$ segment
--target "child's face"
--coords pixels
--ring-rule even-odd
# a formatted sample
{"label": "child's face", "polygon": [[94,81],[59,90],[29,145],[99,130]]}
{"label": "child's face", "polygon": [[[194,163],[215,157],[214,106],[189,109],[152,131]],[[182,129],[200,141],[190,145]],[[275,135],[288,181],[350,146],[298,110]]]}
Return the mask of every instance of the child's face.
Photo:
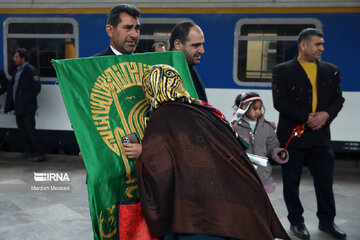
{"label": "child's face", "polygon": [[262,112],[262,102],[258,100],[254,102],[253,102],[246,113],[246,117],[252,120],[256,120],[261,116]]}

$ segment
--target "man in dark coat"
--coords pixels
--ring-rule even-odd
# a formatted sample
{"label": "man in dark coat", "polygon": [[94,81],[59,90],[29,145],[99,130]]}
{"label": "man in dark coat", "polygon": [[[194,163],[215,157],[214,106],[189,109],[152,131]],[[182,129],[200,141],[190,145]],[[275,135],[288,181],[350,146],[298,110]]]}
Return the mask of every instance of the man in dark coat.
{"label": "man in dark coat", "polygon": [[[109,10],[107,17],[107,21],[106,30],[108,35],[110,39],[110,47],[101,52],[93,56],[119,55],[126,54],[132,54],[135,50],[139,41],[140,35],[140,19],[141,14],[140,10],[136,7],[132,5],[126,4],[121,4],[115,6]],[[133,143],[124,143],[125,152],[129,158],[133,158],[136,159],[140,155],[142,148],[141,144]]]}
{"label": "man in dark coat", "polygon": [[25,152],[20,156],[23,158],[35,157],[33,161],[44,161],[45,157],[40,147],[38,134],[35,128],[35,115],[37,108],[37,96],[41,89],[40,79],[39,74],[35,67],[28,62],[30,57],[29,52],[23,48],[18,48],[15,52],[13,59],[17,68],[9,84],[5,108],[5,112],[15,110],[15,113],[17,125],[23,137],[26,148]]}
{"label": "man in dark coat", "polygon": [[140,33],[140,24],[139,20],[141,13],[139,9],[132,5],[126,4],[121,4],[116,6],[115,6],[109,10],[107,20],[106,31],[110,39],[110,46],[106,49],[100,53],[99,53],[94,56],[118,55],[125,54],[131,54],[134,52],[139,41]]}
{"label": "man in dark coat", "polygon": [[304,223],[303,209],[299,196],[299,185],[303,166],[306,163],[313,177],[318,207],[317,216],[319,220],[319,229],[338,239],[346,239],[346,234],[334,224],[334,219],[336,214],[333,190],[334,153],[330,147],[330,125],[341,109],[344,101],[340,85],[340,69],[334,65],[320,60],[321,55],[324,50],[324,41],[322,32],[316,29],[311,28],[302,30],[298,38],[298,58],[285,62],[274,67],[272,87],[274,107],[279,111],[279,118],[277,134],[281,147],[285,146],[294,128],[299,125],[305,124],[305,130],[302,136],[291,141],[288,148],[289,162],[281,166],[284,186],[284,198],[289,213],[288,218],[291,225],[291,229],[298,238],[309,239],[310,235]]}
{"label": "man in dark coat", "polygon": [[201,55],[205,53],[204,46],[205,41],[203,32],[199,26],[191,22],[185,22],[178,23],[173,29],[170,38],[170,51],[183,51],[188,65],[191,76],[199,99],[208,102],[204,84],[200,78],[194,66],[200,63]]}

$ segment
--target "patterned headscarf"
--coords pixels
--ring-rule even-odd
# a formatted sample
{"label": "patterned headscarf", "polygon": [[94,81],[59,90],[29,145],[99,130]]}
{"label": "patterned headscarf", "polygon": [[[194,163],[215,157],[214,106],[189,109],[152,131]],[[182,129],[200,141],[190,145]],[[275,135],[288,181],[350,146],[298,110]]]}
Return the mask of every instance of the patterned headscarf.
{"label": "patterned headscarf", "polygon": [[145,95],[149,102],[150,106],[149,112],[151,112],[157,108],[160,104],[168,102],[173,102],[178,101],[191,103],[194,102],[200,104],[200,100],[195,99],[191,98],[189,94],[184,87],[184,83],[176,69],[168,65],[159,64],[150,67],[144,74],[142,78],[142,84]]}
{"label": "patterned headscarf", "polygon": [[148,121],[151,114],[160,104],[168,102],[179,102],[191,104],[200,107],[204,108],[208,110],[222,121],[226,125],[229,127],[229,128],[244,147],[245,149],[249,146],[247,142],[238,136],[238,135],[227,121],[222,113],[218,110],[206,102],[197,99],[191,98],[189,94],[184,87],[184,83],[176,69],[168,65],[159,64],[151,66],[144,74],[142,78],[142,84],[145,95],[150,105],[149,108],[146,119],[146,123]]}

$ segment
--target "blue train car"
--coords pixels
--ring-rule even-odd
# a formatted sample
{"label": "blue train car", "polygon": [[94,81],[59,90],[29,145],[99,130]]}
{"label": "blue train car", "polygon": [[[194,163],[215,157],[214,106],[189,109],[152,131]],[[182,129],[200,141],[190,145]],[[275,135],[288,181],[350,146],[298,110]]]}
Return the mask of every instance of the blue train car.
{"label": "blue train car", "polygon": [[[294,57],[296,53],[296,38],[301,29],[308,27],[317,27],[325,33],[325,49],[322,59],[340,67],[345,101],[344,108],[332,124],[332,135],[335,151],[360,153],[360,135],[357,127],[360,120],[360,82],[357,78],[360,74],[360,1],[340,1],[336,3],[324,0],[306,5],[305,1],[266,1],[246,5],[244,0],[234,3],[226,1],[209,1],[204,3],[191,3],[187,1],[169,1],[160,8],[153,8],[160,1],[150,1],[146,4],[140,2],[138,6],[142,11],[140,44],[137,49],[138,53],[150,51],[150,46],[156,41],[168,41],[172,27],[181,20],[190,20],[202,27],[205,37],[205,52],[197,69],[205,84],[210,103],[220,109],[228,119],[232,117],[232,105],[237,94],[247,91],[257,91],[264,100],[267,119],[276,122],[279,116],[272,104],[271,91],[271,71],[273,66]],[[112,5],[100,5],[91,1],[86,4],[79,0],[75,0],[72,4],[55,1],[50,1],[42,5],[40,1],[32,1],[21,9],[6,1],[0,9],[1,33],[0,66],[9,78],[14,68],[12,61],[12,54],[17,47],[24,47],[31,51],[31,62],[39,69],[42,83],[42,90],[39,96],[39,109],[36,117],[37,127],[45,140],[47,152],[61,151],[76,152],[77,148],[75,140],[57,82],[55,73],[50,63],[50,59],[60,59],[78,57],[88,57],[107,48],[109,41],[105,28],[107,11]],[[11,143],[18,139],[14,115],[4,113],[5,95],[0,97],[0,137],[5,140],[5,150],[19,150]]]}

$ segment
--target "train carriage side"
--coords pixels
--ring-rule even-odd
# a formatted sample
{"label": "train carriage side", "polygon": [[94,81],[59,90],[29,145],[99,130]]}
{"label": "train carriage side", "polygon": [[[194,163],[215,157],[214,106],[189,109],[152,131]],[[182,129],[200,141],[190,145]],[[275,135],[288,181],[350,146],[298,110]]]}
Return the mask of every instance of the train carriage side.
{"label": "train carriage side", "polygon": [[[336,151],[360,152],[360,137],[356,128],[360,118],[360,114],[355,110],[360,108],[360,84],[356,77],[360,75],[359,45],[360,35],[360,10],[355,7],[353,11],[341,12],[331,10],[299,12],[294,7],[290,14],[264,10],[256,12],[253,8],[247,13],[244,9],[240,11],[234,10],[223,13],[217,13],[212,9],[197,11],[184,9],[177,13],[166,12],[154,13],[143,8],[141,36],[138,52],[149,51],[149,46],[155,41],[167,41],[172,27],[181,20],[192,20],[203,29],[206,41],[205,52],[197,69],[206,86],[209,102],[220,109],[227,117],[231,119],[233,102],[237,94],[247,91],[257,91],[264,99],[267,120],[277,121],[278,114],[272,105],[271,90],[271,70],[274,65],[293,57],[296,52],[296,36],[303,27],[317,27],[323,30],[325,37],[325,51],[322,59],[340,67],[345,101],[344,108],[332,124],[332,137]],[[68,152],[77,152],[76,144],[55,77],[49,68],[48,60],[52,58],[87,57],[103,50],[108,46],[108,38],[105,31],[106,14],[95,10],[90,10],[86,13],[57,13],[31,14],[31,9],[28,14],[0,14],[1,28],[3,34],[0,43],[3,47],[0,51],[0,65],[10,78],[11,72],[11,53],[18,44],[34,44],[33,55],[45,76],[41,76],[43,90],[39,96],[39,108],[37,116],[37,127],[48,142],[49,150],[64,149]],[[4,94],[0,98],[0,136],[12,141],[17,138],[14,116],[3,113]],[[38,29],[44,23],[53,23],[43,33]],[[22,27],[26,23],[27,28]]]}
{"label": "train carriage side", "polygon": [[360,113],[355,109],[360,109],[360,83],[357,79],[360,73],[360,47],[358,43],[360,39],[360,15],[358,11],[353,13],[303,13],[281,14],[217,14],[216,17],[203,15],[191,18],[203,28],[206,40],[205,53],[202,58],[201,63],[197,68],[205,82],[210,103],[220,108],[227,117],[231,119],[233,111],[232,106],[237,94],[247,91],[257,91],[264,99],[267,119],[277,122],[278,112],[273,108],[271,92],[271,71],[273,66],[294,57],[296,53],[296,36],[303,27],[317,27],[323,30],[325,37],[325,50],[321,59],[339,66],[341,73],[341,82],[345,102],[342,110],[331,125],[333,147],[336,151],[355,152],[360,152],[360,138],[357,126],[360,119]]}

